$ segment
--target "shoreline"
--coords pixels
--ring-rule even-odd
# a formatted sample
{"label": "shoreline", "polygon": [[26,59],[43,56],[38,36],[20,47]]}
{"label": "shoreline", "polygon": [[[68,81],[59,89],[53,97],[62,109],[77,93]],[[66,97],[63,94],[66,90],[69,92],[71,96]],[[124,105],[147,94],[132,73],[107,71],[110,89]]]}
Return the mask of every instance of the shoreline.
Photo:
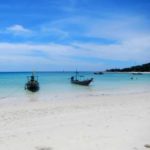
{"label": "shoreline", "polygon": [[149,74],[150,74],[150,72],[139,72],[141,71],[137,72],[133,71],[129,72],[119,72],[107,71],[109,72],[105,71],[107,72],[104,71],[104,73],[121,73],[119,74],[130,73],[128,74],[136,73]]}
{"label": "shoreline", "polygon": [[[63,101],[63,102],[67,99],[68,101],[72,101],[74,99],[78,100],[89,98],[94,99],[99,97],[101,98],[105,97],[105,96],[110,98],[114,96],[131,96],[145,94],[145,95],[149,94],[149,86],[146,91],[143,87],[143,89],[138,89],[130,90],[132,89],[131,87],[128,89],[124,88],[125,89],[112,90],[114,89],[104,90],[103,91],[97,90],[77,91],[71,92],[63,91],[63,93],[57,92],[47,93],[41,93],[39,92],[35,93],[29,92],[16,95],[15,94],[13,95],[9,94],[5,96],[0,97],[0,105],[5,103],[6,105],[10,103],[11,104],[15,103],[19,103],[34,102],[44,102],[59,101]],[[126,89],[126,91],[124,90]]]}

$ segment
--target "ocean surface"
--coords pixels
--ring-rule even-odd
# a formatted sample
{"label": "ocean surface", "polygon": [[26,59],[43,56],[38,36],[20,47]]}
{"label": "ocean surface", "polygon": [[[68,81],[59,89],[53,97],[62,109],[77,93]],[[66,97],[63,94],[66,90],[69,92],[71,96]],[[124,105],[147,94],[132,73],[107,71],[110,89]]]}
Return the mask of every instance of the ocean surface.
{"label": "ocean surface", "polygon": [[[108,94],[108,95],[115,94],[132,94],[137,93],[150,92],[150,74],[137,75],[133,75],[130,73],[105,73],[102,75],[95,75],[91,72],[80,72],[79,77],[80,79],[84,79],[93,77],[95,79],[94,80],[89,87],[82,86],[76,85],[70,83],[70,77],[76,74],[73,72],[36,72],[35,76],[38,76],[38,78],[40,85],[40,89],[38,92],[34,93],[25,90],[24,88],[27,81],[27,76],[31,76],[31,72],[14,72],[12,73],[6,72],[4,73],[0,73],[0,100],[11,99],[21,99],[19,100],[26,99],[36,99],[43,100],[47,99],[47,100],[58,97],[61,99],[64,95],[69,95],[73,94],[75,95],[90,94],[88,95],[97,94],[101,95]],[[133,80],[131,79],[133,76]]]}

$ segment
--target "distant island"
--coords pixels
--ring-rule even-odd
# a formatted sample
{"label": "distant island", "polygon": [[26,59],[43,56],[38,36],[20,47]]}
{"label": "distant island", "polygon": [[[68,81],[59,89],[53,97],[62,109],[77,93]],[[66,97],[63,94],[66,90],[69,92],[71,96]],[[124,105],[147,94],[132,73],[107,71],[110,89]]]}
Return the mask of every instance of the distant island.
{"label": "distant island", "polygon": [[150,72],[150,63],[146,63],[146,64],[134,66],[127,68],[119,69],[117,68],[106,70],[106,72]]}

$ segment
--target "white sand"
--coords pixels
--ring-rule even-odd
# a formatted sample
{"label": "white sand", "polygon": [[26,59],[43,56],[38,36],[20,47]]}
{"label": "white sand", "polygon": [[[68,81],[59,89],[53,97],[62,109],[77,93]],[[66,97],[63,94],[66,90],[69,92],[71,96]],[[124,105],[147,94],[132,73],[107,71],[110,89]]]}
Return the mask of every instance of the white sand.
{"label": "white sand", "polygon": [[103,95],[99,96],[89,95],[82,95],[80,98],[77,96],[71,100],[59,100],[43,101],[33,101],[9,103],[0,102],[0,150],[143,150],[150,149],[143,146],[146,144],[150,144],[150,94],[146,94],[118,95]]}

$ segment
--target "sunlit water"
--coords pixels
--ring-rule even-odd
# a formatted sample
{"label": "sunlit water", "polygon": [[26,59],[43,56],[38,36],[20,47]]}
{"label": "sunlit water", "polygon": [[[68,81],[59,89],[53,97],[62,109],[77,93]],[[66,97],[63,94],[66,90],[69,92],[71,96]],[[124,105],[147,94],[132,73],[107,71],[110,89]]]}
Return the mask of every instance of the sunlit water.
{"label": "sunlit water", "polygon": [[[38,78],[40,85],[40,90],[36,93],[32,93],[25,90],[24,88],[27,81],[27,76],[31,75],[31,73],[26,73],[20,72],[22,73],[0,73],[0,100],[11,99],[16,99],[20,100],[28,98],[32,99],[33,94],[37,99],[43,100],[46,99],[50,99],[52,96],[55,100],[57,96],[64,98],[63,97],[63,96],[68,94],[69,95],[74,94],[78,95],[87,94],[97,94],[102,95],[107,94],[111,95],[112,94],[127,94],[149,92],[150,90],[150,74],[137,75],[133,75],[128,73],[105,73],[102,75],[95,75],[91,72],[83,72],[79,74],[83,77],[78,76],[80,79],[84,79],[93,77],[95,79],[94,80],[89,87],[82,86],[76,85],[70,83],[70,77],[75,74],[72,72],[38,72],[35,74],[39,77]],[[133,77],[133,80],[130,78]]]}

